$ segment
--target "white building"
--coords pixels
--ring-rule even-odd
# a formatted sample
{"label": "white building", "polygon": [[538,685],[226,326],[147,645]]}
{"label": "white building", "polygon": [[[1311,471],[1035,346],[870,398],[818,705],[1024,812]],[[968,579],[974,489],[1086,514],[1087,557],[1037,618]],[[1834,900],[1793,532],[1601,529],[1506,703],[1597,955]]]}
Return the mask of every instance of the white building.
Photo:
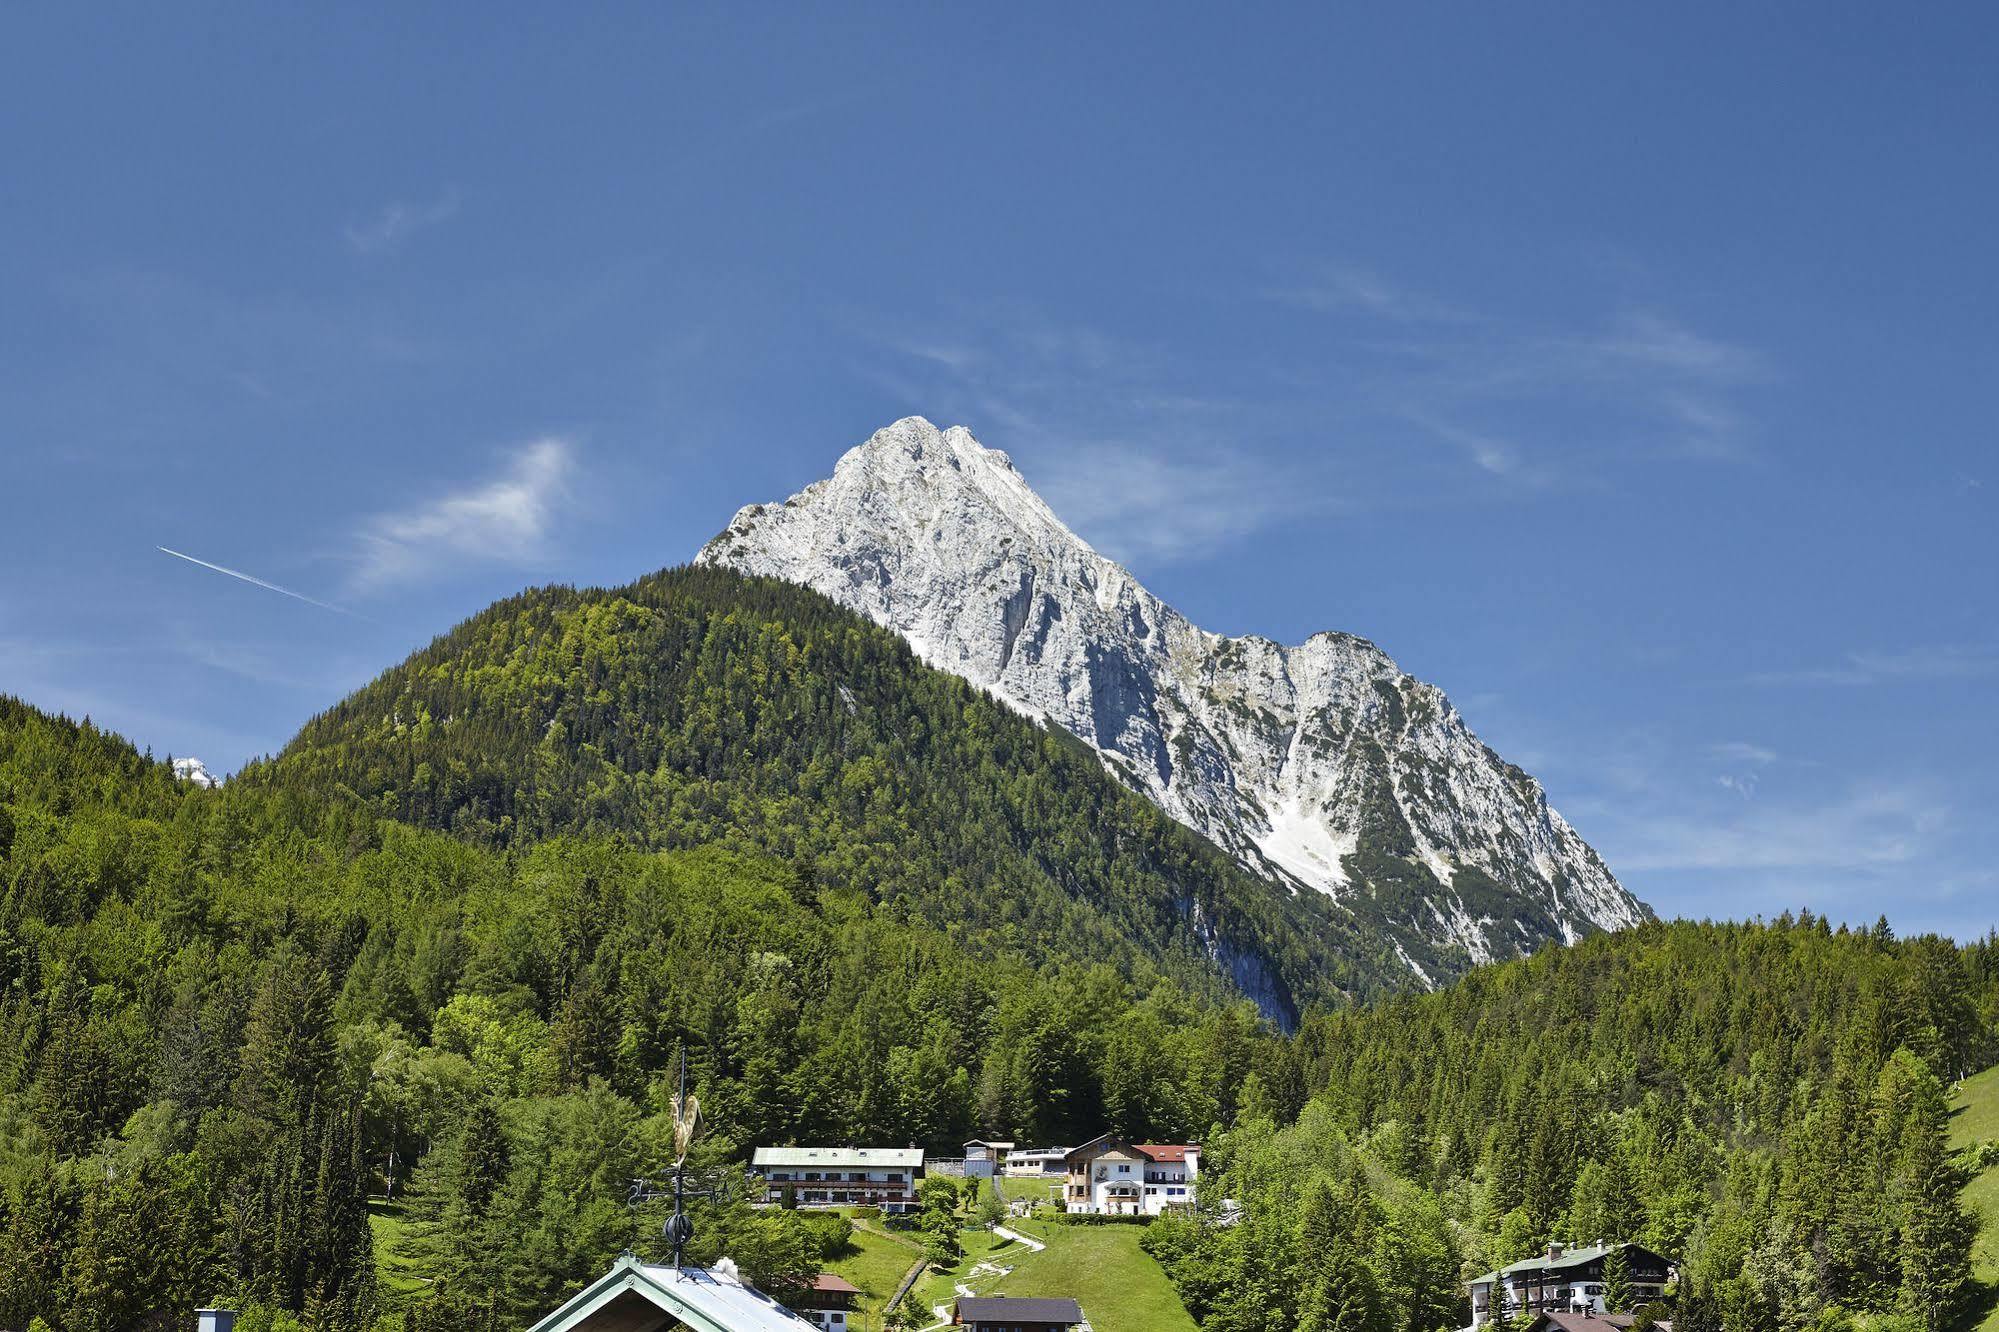
{"label": "white building", "polygon": [[1201,1149],[1198,1144],[1135,1144],[1115,1135],[1104,1135],[1065,1154],[1066,1180],[1063,1197],[1066,1211],[1073,1214],[1125,1215],[1157,1215],[1171,1208],[1192,1206],[1195,1201]]}
{"label": "white building", "polygon": [[1016,1148],[1006,1154],[1004,1173],[1010,1176],[1060,1175],[1066,1172],[1065,1160],[1070,1149],[1058,1146],[1054,1147]]}
{"label": "white building", "polygon": [[919,1148],[759,1147],[753,1155],[753,1169],[764,1181],[764,1202],[808,1208],[874,1205],[889,1213],[913,1211],[917,1207],[916,1186],[924,1172],[924,1152]]}
{"label": "white building", "polygon": [[1480,1275],[1467,1284],[1475,1329],[1493,1321],[1496,1312],[1509,1319],[1520,1313],[1626,1314],[1630,1309],[1606,1309],[1605,1261],[1615,1251],[1620,1251],[1626,1266],[1626,1281],[1633,1307],[1657,1300],[1672,1277],[1671,1263],[1659,1253],[1636,1243],[1600,1244],[1574,1249],[1555,1242],[1541,1254]]}

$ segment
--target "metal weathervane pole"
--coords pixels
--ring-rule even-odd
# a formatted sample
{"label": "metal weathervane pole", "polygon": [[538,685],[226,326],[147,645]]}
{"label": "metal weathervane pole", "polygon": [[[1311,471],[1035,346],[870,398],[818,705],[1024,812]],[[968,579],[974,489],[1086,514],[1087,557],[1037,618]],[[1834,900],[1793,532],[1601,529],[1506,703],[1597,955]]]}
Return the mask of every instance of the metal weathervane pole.
{"label": "metal weathervane pole", "polygon": [[672,1099],[675,1147],[674,1210],[665,1225],[665,1237],[672,1250],[674,1270],[681,1270],[683,1249],[694,1236],[694,1226],[685,1213],[684,1166],[694,1137],[700,1125],[699,1101],[687,1094],[685,1049],[684,1044],[679,1052],[678,1089]]}
{"label": "metal weathervane pole", "polygon": [[[671,1250],[674,1270],[681,1270],[685,1246],[695,1237],[695,1226],[684,1210],[687,1196],[723,1196],[722,1187],[688,1190],[685,1179],[685,1165],[693,1140],[701,1125],[699,1101],[687,1093],[685,1046],[679,1054],[678,1089],[669,1101],[673,1126],[675,1159],[671,1187],[673,1211],[664,1224],[663,1236]],[[634,1205],[658,1200],[662,1193],[655,1181],[645,1178],[637,1178],[632,1181],[631,1201]]]}

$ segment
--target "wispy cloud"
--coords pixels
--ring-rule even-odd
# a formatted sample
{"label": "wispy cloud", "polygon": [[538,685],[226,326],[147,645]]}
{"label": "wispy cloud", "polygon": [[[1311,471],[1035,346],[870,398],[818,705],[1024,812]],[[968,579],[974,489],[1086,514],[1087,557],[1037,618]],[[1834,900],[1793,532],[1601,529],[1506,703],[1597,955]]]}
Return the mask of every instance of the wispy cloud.
{"label": "wispy cloud", "polygon": [[1111,440],[1073,440],[1049,454],[1029,479],[1068,524],[1122,561],[1168,561],[1192,557],[1245,537],[1281,517],[1322,509],[1325,503],[1312,487],[1285,483],[1275,468],[1223,447],[1190,455]]}
{"label": "wispy cloud", "polygon": [[1936,837],[1949,823],[1952,811],[1934,790],[1920,784],[1887,784],[1856,789],[1812,803],[1743,803],[1734,813],[1670,814],[1632,817],[1610,830],[1619,848],[1612,861],[1621,873],[1694,870],[1717,871],[1830,870],[1849,871],[1908,864],[1935,850]]}
{"label": "wispy cloud", "polygon": [[351,584],[357,592],[431,577],[452,566],[470,563],[531,561],[543,555],[555,520],[567,499],[574,466],[574,448],[568,440],[551,437],[535,441],[515,452],[499,476],[476,486],[447,495],[413,509],[381,515],[366,522],[359,533],[359,564]]}
{"label": "wispy cloud", "polygon": [[1762,354],[1650,309],[1629,309],[1574,327],[1504,319],[1396,282],[1367,268],[1328,264],[1254,293],[1259,301],[1307,312],[1307,331],[1289,333],[1267,359],[1187,365],[1170,346],[1014,302],[989,302],[928,317],[849,316],[852,327],[881,353],[856,369],[892,391],[895,409],[962,423],[1012,454],[1062,516],[1104,551],[1129,562],[1195,559],[1275,524],[1366,510],[1436,509],[1560,487],[1602,485],[1618,467],[1651,460],[1742,460],[1754,455],[1755,423],[1742,394],[1772,374]]}
{"label": "wispy cloud", "polygon": [[1476,317],[1457,307],[1394,284],[1373,271],[1360,267],[1327,263],[1298,282],[1267,288],[1263,295],[1273,301],[1323,313],[1357,310],[1405,323],[1476,323]]}
{"label": "wispy cloud", "polygon": [[1743,741],[1728,741],[1709,745],[1709,751],[1715,758],[1738,763],[1765,765],[1776,762],[1779,756],[1775,751],[1766,747]]}
{"label": "wispy cloud", "polygon": [[1365,269],[1330,267],[1317,270],[1301,283],[1264,290],[1263,298],[1326,315],[1354,334],[1347,359],[1360,387],[1385,412],[1452,446],[1479,471],[1520,484],[1547,485],[1593,471],[1612,455],[1742,462],[1752,455],[1753,423],[1738,401],[1743,390],[1772,376],[1762,352],[1693,329],[1655,309],[1628,309],[1597,323],[1573,327],[1547,326],[1481,313],[1396,284]]}
{"label": "wispy cloud", "polygon": [[934,328],[911,321],[861,321],[862,331],[888,355],[865,371],[892,391],[909,409],[967,424],[988,444],[1005,448],[1060,517],[1094,546],[1127,563],[1160,563],[1199,557],[1288,516],[1329,508],[1328,488],[1301,474],[1296,463],[1261,455],[1240,438],[1217,428],[1217,416],[1236,405],[1181,390],[1161,351],[1085,324],[1059,322],[1017,303],[986,307]]}
{"label": "wispy cloud", "polygon": [[459,208],[459,197],[455,188],[448,188],[435,199],[424,203],[391,202],[366,221],[349,223],[344,230],[345,239],[354,251],[365,256],[379,256],[397,252],[416,234],[442,224],[455,216]]}
{"label": "wispy cloud", "polygon": [[1794,685],[1807,684],[1855,687],[1897,682],[1965,680],[1985,677],[1999,671],[1999,648],[1991,645],[1939,645],[1888,652],[1855,651],[1833,664],[1759,673],[1749,676],[1750,683],[1764,685]]}
{"label": "wispy cloud", "polygon": [[1732,770],[1720,773],[1715,778],[1717,785],[1736,794],[1746,800],[1754,797],[1762,777],[1762,770],[1777,761],[1778,753],[1765,747],[1741,741],[1731,741],[1709,745],[1709,752],[1715,759],[1732,765]]}

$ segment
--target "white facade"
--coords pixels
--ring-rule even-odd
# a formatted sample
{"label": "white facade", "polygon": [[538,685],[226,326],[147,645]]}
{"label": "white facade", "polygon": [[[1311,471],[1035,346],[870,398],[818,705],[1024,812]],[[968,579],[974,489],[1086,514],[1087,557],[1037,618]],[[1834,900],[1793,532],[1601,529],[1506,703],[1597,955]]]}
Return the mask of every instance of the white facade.
{"label": "white facade", "polygon": [[873,1205],[893,1213],[912,1211],[916,1205],[916,1185],[924,1173],[924,1154],[921,1149],[779,1147],[756,1149],[752,1167],[763,1180],[765,1205],[789,1203],[801,1208]]}
{"label": "white facade", "polygon": [[1156,1215],[1171,1207],[1191,1206],[1195,1202],[1200,1152],[1199,1146],[1171,1147],[1144,1145],[1138,1149],[1151,1158],[1146,1167],[1141,1207],[1146,1213]]}
{"label": "white facade", "polygon": [[1072,1214],[1119,1215],[1158,1215],[1170,1209],[1195,1204],[1200,1152],[1198,1145],[1132,1144],[1106,1137],[1072,1151],[1066,1159],[1067,1177],[1064,1192],[1065,1210]]}
{"label": "white facade", "polygon": [[1065,1169],[1065,1159],[1071,1149],[1060,1147],[1016,1148],[1006,1155],[1004,1173],[1010,1176],[1061,1175]]}

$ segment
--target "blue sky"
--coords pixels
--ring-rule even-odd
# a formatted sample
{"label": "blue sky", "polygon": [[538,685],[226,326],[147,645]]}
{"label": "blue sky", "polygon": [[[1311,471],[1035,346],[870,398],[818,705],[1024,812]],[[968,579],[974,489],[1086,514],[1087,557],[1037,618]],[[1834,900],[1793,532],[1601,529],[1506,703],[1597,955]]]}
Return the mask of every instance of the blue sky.
{"label": "blue sky", "polygon": [[[0,688],[226,770],[282,744],[303,720],[462,617],[529,582],[615,583],[688,557],[741,504],[790,494],[882,423],[917,412],[1003,447],[1073,526],[1206,626],[1294,640],[1328,626],[1366,635],[1451,694],[1493,746],[1530,769],[1626,882],[1666,914],[1736,916],[1808,906],[1840,918],[1978,934],[1999,919],[1999,539],[1999,285],[1993,257],[1999,15],[1989,7],[1408,5],[1225,13],[1222,7],[627,8],[389,7],[11,7],[0,23],[0,509]],[[172,559],[166,546],[344,608],[335,612]]]}

